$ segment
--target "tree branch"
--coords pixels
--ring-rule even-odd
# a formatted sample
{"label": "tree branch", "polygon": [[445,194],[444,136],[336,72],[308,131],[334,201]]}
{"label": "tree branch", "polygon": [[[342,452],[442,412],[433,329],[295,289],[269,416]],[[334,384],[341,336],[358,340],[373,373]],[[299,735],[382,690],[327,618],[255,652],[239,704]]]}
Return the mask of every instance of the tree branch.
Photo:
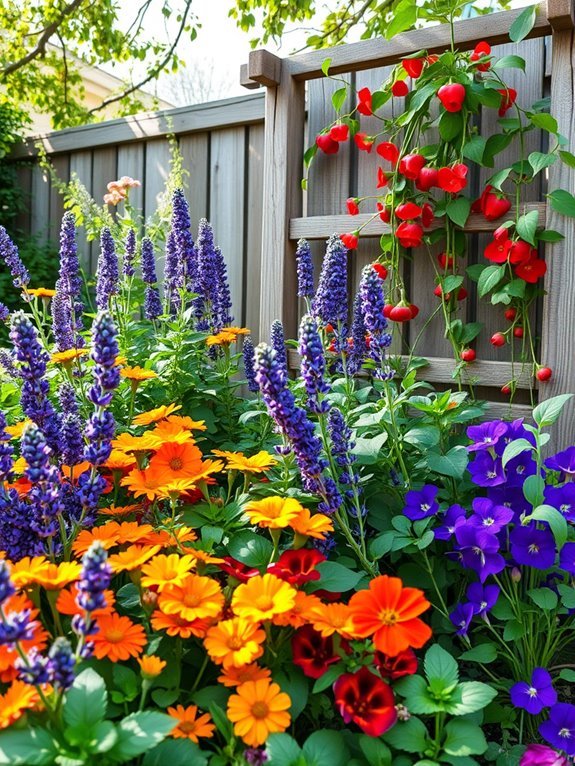
{"label": "tree branch", "polygon": [[63,24],[67,17],[74,13],[85,0],[73,0],[69,5],[64,8],[59,18],[46,27],[38,41],[37,45],[22,58],[4,67],[0,71],[0,78],[4,79],[11,74],[26,65],[40,55],[44,54],[46,46],[51,36],[56,33],[60,26]]}
{"label": "tree branch", "polygon": [[168,64],[174,53],[178,45],[184,30],[186,21],[192,4],[192,0],[186,0],[185,10],[182,16],[179,30],[173,43],[170,47],[164,58],[154,67],[148,73],[141,81],[131,86],[119,94],[103,100],[101,104],[89,110],[89,114],[95,113],[109,105],[125,98],[132,93],[140,89],[146,84],[157,77],[163,68]]}

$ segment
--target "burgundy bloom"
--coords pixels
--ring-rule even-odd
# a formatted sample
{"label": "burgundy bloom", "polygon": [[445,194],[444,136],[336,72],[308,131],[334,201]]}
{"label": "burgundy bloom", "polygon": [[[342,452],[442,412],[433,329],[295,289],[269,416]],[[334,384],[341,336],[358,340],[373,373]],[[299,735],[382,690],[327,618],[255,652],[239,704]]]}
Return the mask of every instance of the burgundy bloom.
{"label": "burgundy bloom", "polygon": [[393,681],[405,676],[417,673],[418,662],[417,658],[413,650],[410,648],[393,657],[389,657],[381,652],[375,652],[375,663],[382,677]]}
{"label": "burgundy bloom", "polygon": [[218,568],[243,584],[253,577],[260,574],[258,569],[251,568],[229,556],[224,557],[224,562],[218,564]]}
{"label": "burgundy bloom", "polygon": [[391,728],[397,720],[394,696],[390,687],[381,679],[364,666],[355,674],[348,673],[341,676],[334,684],[335,703],[345,723],[354,722],[369,736],[378,737]]}
{"label": "burgundy bloom", "polygon": [[299,585],[303,583],[320,579],[320,573],[316,569],[317,565],[326,560],[326,557],[316,549],[301,549],[297,550],[288,550],[282,553],[278,561],[268,567],[268,572],[292,584]]}
{"label": "burgundy bloom", "polygon": [[328,669],[330,665],[340,660],[339,654],[335,654],[332,637],[325,638],[310,625],[306,625],[296,631],[292,639],[292,656],[294,664],[301,668],[306,676],[316,679],[321,677]]}

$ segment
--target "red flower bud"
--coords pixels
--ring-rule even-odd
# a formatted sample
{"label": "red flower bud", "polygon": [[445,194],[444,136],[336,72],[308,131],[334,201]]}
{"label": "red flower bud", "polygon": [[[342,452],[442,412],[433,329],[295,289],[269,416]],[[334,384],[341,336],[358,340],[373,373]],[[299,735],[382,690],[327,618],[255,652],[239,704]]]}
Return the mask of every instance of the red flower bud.
{"label": "red flower bud", "polygon": [[460,112],[462,108],[465,99],[466,93],[465,87],[461,83],[444,84],[438,91],[438,97],[446,111],[453,113]]}
{"label": "red flower bud", "polygon": [[428,228],[432,225],[434,218],[434,210],[431,204],[427,202],[423,204],[421,218],[424,228]]}
{"label": "red flower bud", "polygon": [[403,222],[398,227],[395,233],[400,243],[403,247],[410,248],[419,247],[422,243],[423,233],[424,233],[422,228],[419,224],[408,222]]}
{"label": "red flower bud", "polygon": [[522,326],[517,326],[513,329],[513,333],[514,337],[520,339],[524,337],[524,330]]}
{"label": "red flower bud", "polygon": [[392,311],[394,307],[393,304],[385,304],[382,312],[385,318],[390,318],[391,311]]}
{"label": "red flower bud", "polygon": [[387,185],[389,178],[387,173],[385,173],[381,167],[378,167],[377,176],[377,188],[381,188]]}
{"label": "red flower bud", "polygon": [[422,208],[416,204],[412,202],[406,202],[397,206],[395,210],[395,215],[400,219],[405,221],[408,220],[412,220],[418,217],[422,214]]}
{"label": "red flower bud", "polygon": [[381,202],[377,202],[376,207],[379,212],[379,216],[382,221],[386,223],[389,223],[391,219],[391,212],[390,208],[386,208]]}
{"label": "red flower bud", "polygon": [[346,233],[339,236],[344,245],[350,250],[355,249],[358,244],[358,237],[356,232],[351,233]]}
{"label": "red flower bud", "polygon": [[392,321],[399,322],[403,322],[410,321],[413,317],[413,311],[411,306],[401,303],[393,307],[392,307],[389,313],[389,317]]}
{"label": "red flower bud", "polygon": [[511,390],[511,386],[506,384],[501,387],[501,393],[507,395],[511,394],[512,388]]}
{"label": "red flower bud", "polygon": [[490,342],[494,347],[500,347],[504,345],[506,341],[505,336],[502,332],[497,332],[492,335]]}
{"label": "red flower bud", "polygon": [[336,154],[339,150],[339,143],[332,138],[330,134],[321,134],[316,137],[316,144],[321,151],[328,155],[332,154]]}
{"label": "red flower bud", "polygon": [[391,91],[394,97],[404,97],[409,93],[409,89],[407,83],[403,80],[398,80],[392,84]]}
{"label": "red flower bud", "polygon": [[536,372],[536,376],[539,381],[544,382],[548,381],[552,376],[552,369],[548,367],[539,367]]}
{"label": "red flower bud", "polygon": [[372,96],[371,92],[369,88],[366,87],[361,89],[358,93],[358,100],[357,111],[362,114],[368,116],[373,115],[372,106]]}
{"label": "red flower bud", "polygon": [[426,159],[422,155],[416,154],[410,154],[405,156],[400,160],[399,167],[399,172],[407,178],[411,180],[416,180],[418,177],[421,170],[426,163]]}
{"label": "red flower bud", "polygon": [[[491,51],[491,46],[487,42],[483,41],[478,43],[475,48],[470,57],[471,62],[477,62],[482,58],[490,55]],[[489,71],[491,64],[489,60],[478,65],[477,68],[480,71]]]}
{"label": "red flower bud", "polygon": [[476,353],[474,349],[469,348],[462,350],[460,356],[462,360],[468,363],[475,361],[476,357]]}
{"label": "red flower bud", "polygon": [[385,280],[387,276],[388,272],[387,268],[382,264],[378,263],[375,263],[371,265],[373,269],[382,280]]}
{"label": "red flower bud", "polygon": [[513,307],[506,309],[504,313],[504,317],[509,321],[514,321],[517,315],[517,309]]}
{"label": "red flower bud", "polygon": [[399,158],[400,153],[398,148],[394,144],[390,142],[381,142],[376,148],[376,152],[384,159],[395,165]]}
{"label": "red flower bud", "polygon": [[491,191],[490,187],[486,187],[486,193],[484,192],[481,199],[481,209],[486,219],[492,221],[501,217],[507,213],[511,207],[511,203],[504,194],[492,191]]}
{"label": "red flower bud", "polygon": [[459,163],[449,167],[444,167],[438,170],[438,186],[444,191],[450,193],[458,193],[466,187],[468,167],[465,164]]}
{"label": "red flower bud", "polygon": [[442,269],[448,269],[452,268],[454,264],[454,260],[453,256],[449,256],[444,252],[437,256],[437,258],[439,265]]}
{"label": "red flower bud", "polygon": [[362,132],[363,133],[356,133],[354,137],[355,144],[361,151],[365,151],[371,153],[375,139],[367,134]]}
{"label": "red flower bud", "polygon": [[438,172],[436,168],[426,167],[422,167],[415,181],[416,188],[422,191],[428,191],[432,188],[438,186]]}
{"label": "red flower bud", "polygon": [[421,74],[423,69],[424,61],[422,58],[408,58],[410,59],[405,59],[401,62],[404,69],[410,77],[414,79],[418,78]]}
{"label": "red flower bud", "polygon": [[329,134],[334,141],[341,142],[347,141],[349,136],[349,129],[348,125],[344,124],[335,124],[330,130]]}
{"label": "red flower bud", "polygon": [[349,214],[354,216],[359,214],[358,198],[349,197],[346,202],[347,209]]}
{"label": "red flower bud", "polygon": [[504,116],[507,111],[513,106],[516,100],[517,96],[517,91],[511,87],[507,89],[498,89],[498,91],[501,95],[502,98],[498,113],[500,117]]}

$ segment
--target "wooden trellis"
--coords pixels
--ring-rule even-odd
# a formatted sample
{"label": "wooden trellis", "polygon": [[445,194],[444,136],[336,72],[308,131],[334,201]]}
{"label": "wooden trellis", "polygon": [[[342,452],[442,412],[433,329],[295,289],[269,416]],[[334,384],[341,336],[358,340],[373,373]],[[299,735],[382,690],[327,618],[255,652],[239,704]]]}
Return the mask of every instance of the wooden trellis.
{"label": "wooden trellis", "polygon": [[[298,237],[323,240],[333,233],[354,230],[369,217],[341,215],[341,206],[346,197],[362,192],[357,167],[365,158],[339,158],[330,170],[327,163],[317,169],[311,194],[306,199],[300,187],[306,123],[306,81],[312,81],[309,87],[308,144],[321,126],[331,119],[328,110],[318,117],[311,112],[314,104],[329,102],[330,84],[323,77],[321,66],[326,57],[331,59],[330,73],[356,78],[356,73],[376,70],[381,83],[382,68],[396,64],[401,59],[425,48],[429,53],[444,51],[450,44],[450,27],[442,25],[401,34],[390,41],[377,39],[281,58],[263,50],[253,51],[241,75],[245,87],[266,86],[261,278],[260,337],[266,338],[272,320],[281,318],[290,336],[296,331],[297,319],[295,248]],[[549,264],[540,324],[541,359],[555,371],[552,380],[539,388],[539,399],[575,390],[575,356],[573,337],[575,330],[575,220],[559,216],[546,204],[542,187],[526,209],[539,211],[540,223],[559,230],[566,236],[562,242],[546,246],[545,257]],[[523,54],[530,67],[539,60],[540,75],[535,84],[528,84],[529,96],[550,95],[552,113],[558,121],[559,131],[575,148],[574,79],[574,0],[551,0],[538,6],[536,21],[527,41],[511,48]],[[455,23],[455,45],[461,50],[471,49],[482,40],[506,49],[493,51],[497,55],[510,52],[508,30],[522,9],[515,9]],[[513,377],[510,361],[494,361],[494,350],[487,347],[468,374],[488,397],[497,399],[498,389]],[[433,328],[421,353],[431,359],[423,377],[440,384],[452,383],[453,365]],[[558,444],[575,441],[575,403],[570,404],[556,427],[555,437]],[[549,169],[548,188],[563,188],[574,192],[573,171],[558,161]],[[464,231],[480,236],[498,226],[472,214]],[[362,237],[377,237],[390,229],[377,218],[362,233]],[[474,306],[475,318],[484,320],[489,331],[494,311]],[[378,253],[374,244],[370,253],[358,251],[358,275],[360,267]],[[429,287],[430,274],[423,268],[415,273],[416,291],[425,276]],[[526,391],[533,384],[527,374],[519,378],[518,387]],[[513,405],[512,414],[523,415],[530,411],[526,405]],[[500,404],[494,410],[511,414],[509,405]],[[524,82],[516,89],[527,88]]]}

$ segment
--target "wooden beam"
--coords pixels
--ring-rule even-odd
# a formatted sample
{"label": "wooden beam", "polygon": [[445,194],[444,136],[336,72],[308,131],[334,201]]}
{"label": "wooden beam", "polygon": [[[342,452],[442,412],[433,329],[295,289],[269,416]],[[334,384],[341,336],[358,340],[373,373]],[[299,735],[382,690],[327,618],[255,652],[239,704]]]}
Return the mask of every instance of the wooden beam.
{"label": "wooden beam", "polygon": [[250,52],[248,62],[248,68],[247,75],[249,79],[268,87],[273,87],[279,85],[281,76],[282,59],[275,55],[264,49],[260,49]]}
{"label": "wooden beam", "polygon": [[[575,354],[573,348],[573,332],[575,328],[575,302],[572,297],[572,289],[575,284],[575,219],[556,214],[551,207],[548,212],[548,226],[561,232],[566,237],[562,242],[546,246],[546,257],[548,269],[545,279],[545,291],[541,348],[541,362],[553,369],[552,380],[540,386],[540,398],[544,399],[561,394],[575,391]],[[573,29],[553,33],[551,92],[551,109],[558,122],[559,132],[566,137],[569,144],[573,145],[575,141],[575,110],[573,105],[575,92],[575,54]],[[575,398],[565,408],[552,431],[551,449],[561,449],[575,443]],[[563,163],[555,163],[549,170],[549,189],[566,189],[572,191],[575,185],[575,171]]]}
{"label": "wooden beam", "polygon": [[264,93],[253,93],[238,97],[155,113],[149,113],[33,136],[17,146],[11,154],[11,158],[16,159],[37,155],[37,144],[42,145],[48,154],[81,150],[160,137],[170,133],[183,134],[226,127],[232,124],[236,126],[260,122],[264,119]]}
{"label": "wooden beam", "polygon": [[547,0],[547,15],[550,23],[554,31],[560,31],[572,29],[575,27],[574,5],[573,0]]}
{"label": "wooden beam", "polygon": [[245,88],[251,90],[257,89],[261,87],[260,83],[254,81],[249,77],[247,64],[242,64],[240,67],[240,85]]}
{"label": "wooden beam", "polygon": [[[500,388],[515,378],[518,389],[528,389],[535,386],[533,380],[529,374],[521,371],[521,363],[513,365],[508,362],[484,361],[478,360],[464,368],[462,380],[467,384],[479,385]],[[454,359],[434,357],[428,359],[428,365],[417,370],[417,379],[428,381],[454,384],[453,372],[455,365]],[[300,363],[300,357],[294,349],[288,351],[289,365],[291,369],[299,369]],[[402,356],[404,362],[408,362],[408,357]]]}
{"label": "wooden beam", "polygon": [[[361,231],[361,237],[378,237],[390,231],[390,226],[377,217],[373,219],[368,213],[354,216],[344,214],[340,215],[315,216],[304,218],[295,218],[290,221],[290,239],[296,240],[302,237],[310,240],[327,238],[334,233],[352,232],[365,226]],[[492,232],[500,225],[500,221],[487,221],[483,215],[477,214],[471,214],[463,230],[470,233]],[[522,212],[529,212],[535,210],[539,213],[539,225],[545,225],[546,217],[546,203],[530,203],[522,206]],[[437,219],[430,229],[439,228],[442,224],[442,219]],[[511,218],[515,217],[514,207],[508,212]]]}
{"label": "wooden beam", "polygon": [[[401,58],[423,50],[433,53],[442,52],[450,46],[450,31],[447,23],[407,32],[396,36],[392,40],[378,39],[367,40],[332,48],[306,52],[283,60],[284,64],[295,78],[304,80],[322,77],[321,65],[327,58],[331,58],[330,75],[365,70],[397,63]],[[494,45],[509,42],[508,30],[513,22],[524,9],[518,8],[512,10],[484,15],[471,19],[457,21],[454,26],[456,47],[461,50],[471,49],[479,42],[485,40]],[[538,7],[537,18],[529,37],[543,37],[552,30],[547,15],[546,3],[542,2]],[[556,0],[556,2],[565,2],[568,0]]]}

